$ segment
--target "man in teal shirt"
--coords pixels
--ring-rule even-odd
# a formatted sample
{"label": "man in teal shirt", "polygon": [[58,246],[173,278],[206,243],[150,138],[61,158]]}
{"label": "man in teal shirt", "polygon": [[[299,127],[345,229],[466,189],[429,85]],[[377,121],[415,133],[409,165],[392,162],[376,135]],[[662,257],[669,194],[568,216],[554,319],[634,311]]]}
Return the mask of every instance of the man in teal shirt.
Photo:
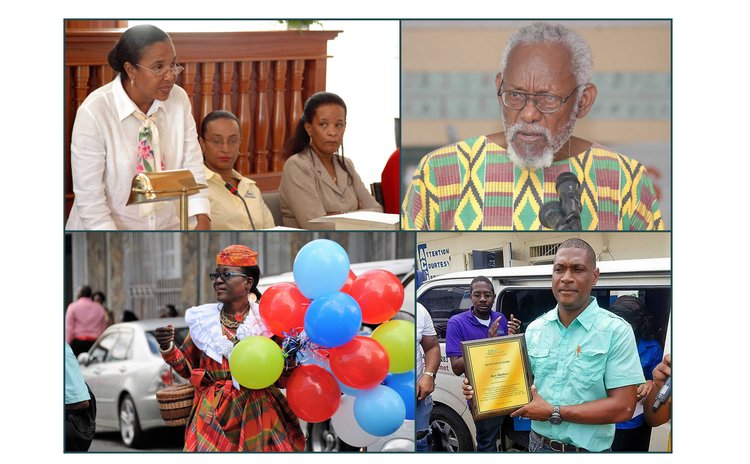
{"label": "man in teal shirt", "polygon": [[65,451],[88,451],[94,436],[96,410],[95,399],[91,393],[81,373],[79,364],[70,346],[66,342],[65,347],[64,382],[64,393],[66,420],[65,429]]}
{"label": "man in teal shirt", "polygon": [[[558,303],[557,307],[541,316],[530,324],[526,331],[525,336],[534,381],[532,401],[510,415],[527,417],[533,420],[529,443],[529,451],[609,451],[615,432],[615,423],[630,419],[636,406],[637,386],[644,382],[634,335],[629,324],[619,317],[599,307],[590,293],[599,276],[593,249],[585,241],[575,238],[566,240],[560,246],[553,262],[552,291]],[[471,387],[467,385],[463,390],[467,397],[472,397]]]}

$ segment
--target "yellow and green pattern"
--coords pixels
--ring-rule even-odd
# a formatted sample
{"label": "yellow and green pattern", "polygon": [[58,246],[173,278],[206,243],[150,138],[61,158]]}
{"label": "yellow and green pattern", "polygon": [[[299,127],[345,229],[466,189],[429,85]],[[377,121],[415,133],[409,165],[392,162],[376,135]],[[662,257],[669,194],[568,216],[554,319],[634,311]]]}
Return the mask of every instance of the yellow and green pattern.
{"label": "yellow and green pattern", "polygon": [[411,230],[544,230],[537,216],[542,204],[558,199],[556,180],[561,173],[569,171],[575,174],[581,183],[581,222],[583,230],[663,230],[664,226],[655,191],[643,165],[636,161],[596,144],[584,152],[565,160],[553,163],[549,168],[531,170],[514,166],[505,149],[489,140],[486,136],[479,136],[437,149],[422,159],[413,177],[402,207],[402,229]]}

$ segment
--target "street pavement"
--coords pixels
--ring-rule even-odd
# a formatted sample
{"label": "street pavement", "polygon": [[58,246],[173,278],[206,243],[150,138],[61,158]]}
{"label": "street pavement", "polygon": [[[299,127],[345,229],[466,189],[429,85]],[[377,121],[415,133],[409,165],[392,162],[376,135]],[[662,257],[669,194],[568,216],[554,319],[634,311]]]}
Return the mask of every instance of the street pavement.
{"label": "street pavement", "polygon": [[184,428],[176,427],[164,427],[148,431],[145,445],[139,449],[129,448],[122,443],[119,432],[107,432],[97,433],[88,452],[181,452],[183,445],[183,440]]}

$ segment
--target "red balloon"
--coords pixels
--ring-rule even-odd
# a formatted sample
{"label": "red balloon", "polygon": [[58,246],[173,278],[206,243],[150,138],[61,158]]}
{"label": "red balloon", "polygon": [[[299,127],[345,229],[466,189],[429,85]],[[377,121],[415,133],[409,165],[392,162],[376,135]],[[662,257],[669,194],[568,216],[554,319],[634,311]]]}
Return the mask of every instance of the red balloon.
{"label": "red balloon", "polygon": [[286,397],[293,412],[301,419],[311,423],[324,421],[331,418],[338,408],[341,397],[341,391],[338,383],[331,373],[316,365],[303,365],[296,368],[287,381],[286,390]]}
{"label": "red balloon", "polygon": [[259,311],[262,319],[267,328],[276,335],[283,337],[283,333],[295,328],[299,333],[303,330],[305,313],[310,304],[310,300],[303,296],[295,284],[291,283],[280,283],[272,286],[265,291],[259,303]]}
{"label": "red balloon", "polygon": [[361,390],[368,390],[380,384],[387,376],[390,366],[387,352],[377,340],[363,336],[355,336],[351,341],[339,347],[330,350],[330,364],[331,370],[338,380],[350,387]]}
{"label": "red balloon", "polygon": [[345,293],[349,294],[352,286],[356,278],[356,276],[350,268],[350,271],[346,281],[344,285],[339,291]]}
{"label": "red balloon", "polygon": [[357,277],[349,293],[358,303],[362,312],[362,319],[364,323],[377,324],[387,321],[399,311],[404,299],[404,291],[401,282],[393,273],[383,270],[368,270]]}

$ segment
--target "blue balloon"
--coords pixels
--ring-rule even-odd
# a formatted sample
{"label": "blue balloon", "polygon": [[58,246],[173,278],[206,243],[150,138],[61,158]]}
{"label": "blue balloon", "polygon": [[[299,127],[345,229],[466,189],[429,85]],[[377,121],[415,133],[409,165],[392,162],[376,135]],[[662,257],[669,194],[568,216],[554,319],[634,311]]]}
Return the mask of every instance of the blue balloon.
{"label": "blue balloon", "polygon": [[311,341],[323,347],[332,348],[340,346],[352,340],[357,333],[362,322],[362,314],[358,304],[350,295],[339,292],[324,295],[312,301],[305,314],[304,322],[305,332]]}
{"label": "blue balloon", "polygon": [[406,420],[414,420],[416,392],[415,387],[415,373],[413,370],[408,372],[399,374],[387,374],[384,384],[396,391],[404,402],[406,410]]}
{"label": "blue balloon", "polygon": [[307,243],[298,253],[294,260],[293,269],[294,280],[301,293],[307,298],[312,300],[324,295],[334,292],[338,292],[346,282],[350,271],[350,262],[346,251],[336,242],[325,239],[318,239]]}
{"label": "blue balloon", "polygon": [[382,385],[378,385],[372,389],[365,391],[355,398],[354,405],[354,415],[357,422],[362,429],[371,435],[378,436],[387,436],[399,429],[404,421],[406,413],[406,408],[403,401],[397,392],[389,387]]}

